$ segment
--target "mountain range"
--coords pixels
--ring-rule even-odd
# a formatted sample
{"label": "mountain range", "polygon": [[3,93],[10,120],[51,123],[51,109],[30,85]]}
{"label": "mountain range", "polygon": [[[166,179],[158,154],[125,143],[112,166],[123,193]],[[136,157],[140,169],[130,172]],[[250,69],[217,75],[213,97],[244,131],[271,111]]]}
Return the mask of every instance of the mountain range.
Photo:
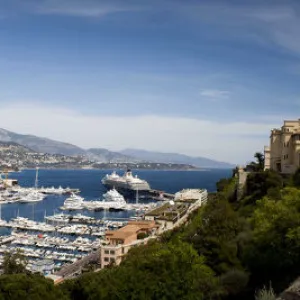
{"label": "mountain range", "polygon": [[126,149],[119,152],[128,156],[134,157],[141,160],[145,160],[153,162],[161,163],[184,164],[192,165],[196,167],[209,168],[230,168],[235,166],[225,162],[222,162],[202,157],[193,157],[182,154],[174,153],[166,153],[150,151],[143,150],[137,149]]}
{"label": "mountain range", "polygon": [[69,156],[81,155],[100,162],[117,162],[126,163],[148,162],[163,163],[186,164],[201,168],[232,168],[234,165],[227,163],[214,160],[203,157],[193,157],[181,154],[173,153],[165,153],[134,149],[127,149],[117,152],[111,151],[107,149],[100,148],[84,149],[72,144],[32,135],[25,135],[12,132],[4,129],[0,129],[0,141],[5,142],[11,142],[16,143],[39,153],[58,154]]}

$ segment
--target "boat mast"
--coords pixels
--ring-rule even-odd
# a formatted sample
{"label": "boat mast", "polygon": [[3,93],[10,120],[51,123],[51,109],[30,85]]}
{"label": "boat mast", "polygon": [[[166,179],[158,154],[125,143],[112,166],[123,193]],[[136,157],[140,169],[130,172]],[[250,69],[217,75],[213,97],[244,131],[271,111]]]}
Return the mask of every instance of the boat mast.
{"label": "boat mast", "polygon": [[38,169],[40,168],[36,167],[36,172],[35,185],[36,190],[38,187]]}
{"label": "boat mast", "polygon": [[106,219],[106,208],[104,208],[104,210],[103,221],[107,220]]}

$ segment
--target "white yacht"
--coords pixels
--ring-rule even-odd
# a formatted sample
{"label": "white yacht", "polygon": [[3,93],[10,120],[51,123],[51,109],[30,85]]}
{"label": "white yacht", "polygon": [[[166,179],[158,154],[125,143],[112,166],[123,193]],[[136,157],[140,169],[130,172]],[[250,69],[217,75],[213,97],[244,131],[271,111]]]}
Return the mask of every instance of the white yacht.
{"label": "white yacht", "polygon": [[124,195],[122,195],[114,188],[113,188],[103,195],[104,201],[109,202],[125,202],[125,200],[123,196]]}
{"label": "white yacht", "polygon": [[23,203],[34,202],[42,201],[45,197],[46,196],[42,193],[38,191],[38,166],[36,169],[35,187],[34,189],[30,189],[28,193],[24,194],[21,193],[22,196],[20,196],[19,202]]}
{"label": "white yacht", "polygon": [[61,208],[67,210],[71,210],[82,209],[82,205],[84,200],[84,198],[80,196],[75,194],[76,193],[72,193],[70,197],[67,198],[64,202],[64,206]]}
{"label": "white yacht", "polygon": [[45,195],[36,190],[32,190],[34,191],[30,191],[27,195],[22,196],[18,201],[22,203],[35,202],[42,201],[45,197]]}
{"label": "white yacht", "polygon": [[61,195],[65,193],[65,189],[63,188],[61,187],[63,186],[59,186],[59,188],[55,189],[56,190],[52,193],[56,194]]}
{"label": "white yacht", "polygon": [[126,202],[124,198],[117,190],[113,188],[113,189],[108,191],[108,192],[103,195],[103,199],[104,200],[100,201],[99,200],[100,208],[107,209],[121,209],[125,207],[126,206]]}

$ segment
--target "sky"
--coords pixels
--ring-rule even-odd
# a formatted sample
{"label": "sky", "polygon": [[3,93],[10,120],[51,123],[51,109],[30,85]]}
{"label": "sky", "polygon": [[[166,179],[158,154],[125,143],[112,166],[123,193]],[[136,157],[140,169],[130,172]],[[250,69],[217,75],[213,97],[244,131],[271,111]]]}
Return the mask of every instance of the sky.
{"label": "sky", "polygon": [[0,127],[23,134],[32,134],[72,143],[84,148],[97,147],[119,150],[126,148],[134,148],[201,156],[223,161],[240,164],[250,161],[255,151],[263,151],[263,146],[268,144],[270,129],[281,126],[284,119],[298,119],[300,106],[300,2],[287,0],[220,1],[216,0],[67,0],[0,0]]}

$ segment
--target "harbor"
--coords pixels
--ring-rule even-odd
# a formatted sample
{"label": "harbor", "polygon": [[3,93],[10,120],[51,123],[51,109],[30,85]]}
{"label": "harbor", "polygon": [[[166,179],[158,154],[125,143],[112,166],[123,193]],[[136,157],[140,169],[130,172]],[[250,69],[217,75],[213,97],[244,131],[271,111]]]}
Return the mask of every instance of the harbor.
{"label": "harbor", "polygon": [[[75,265],[83,266],[83,261],[90,261],[101,248],[107,245],[106,233],[121,229],[129,223],[144,220],[147,214],[170,202],[175,197],[175,193],[163,192],[161,188],[156,190],[149,186],[148,195],[137,189],[130,195],[121,192],[114,187],[110,188],[103,185],[100,180],[106,176],[102,171],[95,180],[95,171],[89,172],[89,178],[80,176],[75,179],[65,180],[65,174],[74,174],[70,171],[63,171],[31,170],[23,172],[32,175],[25,181],[22,173],[10,174],[10,177],[18,177],[11,186],[2,187],[0,194],[0,229],[1,233],[0,246],[0,264],[6,252],[15,253],[19,251],[28,259],[27,268],[32,271],[38,270],[44,274],[58,273],[62,270],[73,270]],[[34,201],[23,202],[18,200],[22,194],[32,195]],[[62,174],[63,177],[52,176],[51,172]],[[42,199],[37,198],[34,194],[43,195]],[[45,180],[45,174],[50,175],[50,179]],[[86,174],[87,171],[82,171],[77,174]]]}
{"label": "harbor", "polygon": [[[46,258],[48,260],[47,273],[57,271],[66,263],[73,263],[98,250],[105,244],[105,233],[109,230],[115,230],[126,225],[130,219],[140,219],[148,211],[160,206],[162,202],[148,202],[144,203],[139,198],[139,194],[138,189],[135,193],[135,199],[126,199],[115,188],[109,189],[97,199],[90,199],[86,200],[80,193],[80,189],[78,188],[47,186],[39,187],[39,168],[35,169],[35,178],[33,186],[25,187],[20,185],[16,179],[0,178],[1,185],[0,196],[0,228],[8,230],[8,234],[1,239],[0,244],[0,262],[6,252],[14,253],[21,252],[28,260],[27,268],[32,271],[36,270],[38,265]],[[34,220],[35,208],[35,204],[50,201],[54,198],[58,198],[62,200],[63,204],[55,209],[53,215],[47,215],[45,210],[44,218],[38,222]],[[2,219],[2,208],[8,205],[15,205],[20,204],[17,211],[17,216],[8,220]],[[135,212],[131,215],[126,218],[106,219],[111,212],[118,212],[120,211]],[[32,218],[19,216],[23,204],[32,205]],[[93,217],[74,211],[103,211],[102,218]],[[138,182],[137,176],[133,181]],[[61,212],[55,213],[60,210]]]}

